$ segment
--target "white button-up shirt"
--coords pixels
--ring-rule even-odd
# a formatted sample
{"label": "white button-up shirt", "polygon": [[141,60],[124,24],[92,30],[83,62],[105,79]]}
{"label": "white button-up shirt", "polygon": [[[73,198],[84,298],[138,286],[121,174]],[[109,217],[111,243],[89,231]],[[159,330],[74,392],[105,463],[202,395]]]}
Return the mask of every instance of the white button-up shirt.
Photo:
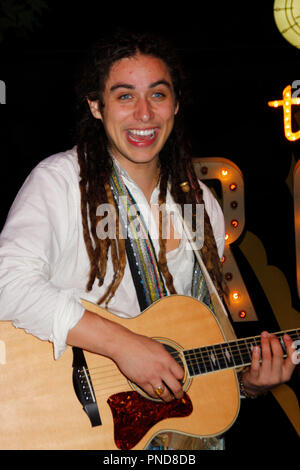
{"label": "white button-up shirt", "polygon": [[[99,287],[96,279],[92,291],[86,291],[90,265],[83,237],[79,182],[79,169],[76,148],[54,155],[40,162],[27,178],[19,192],[10,210],[0,237],[0,320],[11,320],[16,327],[22,328],[43,340],[48,340],[54,343],[54,355],[57,360],[66,348],[66,338],[70,329],[74,327],[81,318],[84,312],[80,299],[84,298],[96,303],[106,290],[113,276],[113,269],[109,253],[107,272],[103,286]],[[178,294],[190,295],[194,258],[187,240],[183,237],[178,247],[167,254],[168,267],[174,279],[174,285]],[[127,262],[122,281],[108,307],[113,313],[125,317],[133,317],[139,314],[140,310],[129,266]],[[206,210],[210,218],[220,258],[224,248],[224,220],[221,208],[209,189],[201,182]],[[143,193],[125,171],[119,168],[125,183],[141,210],[146,221],[152,221],[148,227],[156,252],[159,253],[158,230],[151,209]],[[155,188],[151,197],[151,204],[158,204],[158,188]],[[166,203],[173,203],[168,192]]]}

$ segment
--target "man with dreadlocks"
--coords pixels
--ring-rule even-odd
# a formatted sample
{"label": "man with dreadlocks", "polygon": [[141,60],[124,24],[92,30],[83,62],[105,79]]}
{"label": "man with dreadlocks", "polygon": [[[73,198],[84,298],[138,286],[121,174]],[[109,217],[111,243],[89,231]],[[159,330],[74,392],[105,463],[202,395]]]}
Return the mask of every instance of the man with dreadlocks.
{"label": "man with dreadlocks", "polygon": [[[80,116],[77,143],[73,150],[46,158],[35,168],[22,187],[12,207],[1,236],[0,257],[1,319],[7,320],[41,338],[52,341],[57,359],[69,344],[112,358],[125,376],[137,384],[151,396],[167,401],[183,396],[182,386],[183,370],[160,343],[84,309],[79,299],[85,298],[106,307],[120,316],[131,317],[138,315],[143,308],[162,296],[174,293],[197,296],[208,303],[207,292],[199,282],[199,266],[184,234],[178,239],[175,225],[159,211],[158,223],[145,228],[147,236],[138,240],[121,236],[118,223],[121,218],[120,202],[125,200],[138,207],[144,218],[139,219],[139,228],[153,217],[152,207],[175,203],[182,207],[189,203],[195,209],[197,204],[204,204],[204,241],[201,254],[208,272],[219,294],[224,293],[220,262],[224,246],[224,222],[220,207],[207,187],[197,179],[185,141],[182,125],[183,93],[183,76],[177,59],[169,45],[149,36],[124,34],[94,48],[78,86]],[[291,377],[294,366],[291,359],[291,338],[285,337],[288,356],[284,361],[278,339],[264,332],[261,345],[263,362],[259,364],[260,348],[254,348],[252,366],[243,373],[243,387],[247,394],[253,396]],[[115,236],[103,236],[101,206],[117,207]],[[168,238],[163,236],[163,224],[167,219],[170,229]],[[138,265],[138,272],[133,276],[134,265]]]}

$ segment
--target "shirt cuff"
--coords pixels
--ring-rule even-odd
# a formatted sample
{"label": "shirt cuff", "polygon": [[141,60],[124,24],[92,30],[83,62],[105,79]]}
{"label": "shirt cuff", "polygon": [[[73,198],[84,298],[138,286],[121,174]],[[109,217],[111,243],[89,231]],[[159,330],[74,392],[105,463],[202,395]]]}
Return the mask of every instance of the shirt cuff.
{"label": "shirt cuff", "polygon": [[60,308],[56,313],[54,317],[53,329],[53,333],[50,339],[53,343],[54,351],[54,357],[56,361],[59,357],[63,354],[67,347],[66,341],[69,332],[79,321],[82,317],[85,311],[85,309],[81,303],[81,302],[72,297],[72,292],[67,294],[61,291],[59,296],[64,298],[59,299],[58,304],[62,306]]}

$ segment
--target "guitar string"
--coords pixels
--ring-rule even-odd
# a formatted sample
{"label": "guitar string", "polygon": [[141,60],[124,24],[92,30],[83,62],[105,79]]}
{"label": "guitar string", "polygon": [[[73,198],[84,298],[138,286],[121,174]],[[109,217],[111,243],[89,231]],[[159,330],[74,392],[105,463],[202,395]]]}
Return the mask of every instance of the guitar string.
{"label": "guitar string", "polygon": [[[114,368],[112,366],[110,371],[113,374],[108,375],[96,376],[97,373],[93,373],[91,379],[94,384],[100,377],[102,380],[109,378],[113,380],[105,383],[102,382],[100,386],[97,382],[93,388],[98,397],[104,396],[107,390],[112,394],[114,387],[119,394],[121,385],[125,387],[125,391],[127,391],[128,383],[128,379],[119,372],[115,365]],[[205,366],[209,363],[212,369],[201,373],[203,375],[206,373],[215,372],[214,367],[211,362],[210,357],[208,362],[204,360]],[[170,353],[177,361],[181,356],[181,352],[176,351]],[[117,376],[122,380],[117,382],[112,379]],[[89,370],[89,371],[102,369],[101,367],[97,367]],[[228,362],[222,354],[222,358],[225,363]],[[199,364],[197,361],[195,363],[198,368]],[[104,367],[110,366],[107,363]],[[109,384],[113,384],[113,388],[111,385]],[[193,364],[188,364],[189,366]],[[249,355],[249,352],[246,353]],[[103,370],[99,373],[103,372]]]}
{"label": "guitar string", "polygon": [[[220,360],[220,359],[225,362],[229,362],[228,358],[222,349],[223,348],[228,351],[228,348],[224,347],[227,345],[230,346],[229,350],[233,356],[233,360],[238,358],[237,356],[243,356],[238,359],[242,359],[244,360],[244,356],[250,359],[251,355],[248,346],[251,346],[253,342],[260,338],[258,335],[257,337],[241,339],[227,343],[218,344],[214,345],[209,345],[191,350],[192,349],[186,350],[192,352],[184,352],[184,357],[186,360],[190,360],[189,365],[193,366],[199,364],[199,360],[206,365],[209,364],[211,365],[211,360],[212,354],[215,359]],[[112,364],[108,364],[88,369],[91,371],[98,369],[99,370],[108,367],[108,368],[112,367],[117,373],[112,375],[118,375],[119,373],[118,369]],[[179,359],[181,352],[176,351],[170,353],[175,359]],[[250,341],[250,344],[245,344],[245,341]],[[211,349],[209,351],[203,350],[209,348]],[[297,334],[298,339],[298,331],[293,334]],[[238,342],[242,342],[242,344],[237,344]],[[217,347],[219,350],[215,351]],[[290,335],[293,340],[294,338]],[[238,364],[239,366],[243,364]]]}
{"label": "guitar string", "polygon": [[[221,356],[215,350],[216,347],[222,348],[224,345],[216,345],[204,346],[205,349],[212,346],[214,350],[213,352],[213,356],[211,356],[210,351],[204,351],[201,348],[197,348],[200,354],[194,350],[190,353],[185,354],[184,356],[187,362],[187,367],[196,369],[196,375],[198,370],[203,375],[206,373],[214,372],[214,369],[222,369],[222,364],[220,368],[220,356],[222,362],[228,367],[229,360],[228,360],[221,349]],[[97,367],[89,370],[89,373],[96,369],[98,374],[100,373],[99,377],[94,373],[92,379],[94,382],[102,378],[102,383],[100,389],[97,383],[94,388],[95,392],[103,394],[105,391],[109,389],[111,394],[111,388],[110,383],[113,383],[114,387],[128,384],[126,377],[122,376],[114,364],[105,364],[104,368],[108,369],[109,375],[103,374],[103,366]],[[250,340],[250,345],[255,341],[261,337],[246,338],[231,342],[230,348],[234,355],[237,351],[243,364],[235,364],[234,356],[232,360],[234,368],[245,364],[245,357],[242,355],[246,352],[248,359],[247,364],[251,363],[251,358],[247,344]],[[109,378],[113,380],[117,376],[122,377],[122,381],[117,383],[113,382],[107,382],[103,385],[103,381]],[[181,362],[181,352],[176,351],[170,353],[174,358],[176,360]],[[298,331],[293,331],[291,335],[292,338],[296,334],[298,339]],[[205,368],[205,372],[200,370],[202,364]],[[236,347],[236,351],[232,351],[232,346]],[[242,340],[243,349],[241,350],[241,344],[239,344]],[[199,362],[199,357],[201,360],[201,364]]]}
{"label": "guitar string", "polygon": [[[200,373],[203,374],[213,372],[222,369],[222,364],[220,365],[220,356],[215,354],[213,357],[215,360],[214,364],[209,355],[209,351],[204,351],[204,352],[207,355],[203,357],[203,353],[201,355],[197,354],[198,359],[194,353],[192,359],[187,362],[187,367],[191,368],[196,369],[196,373]],[[107,366],[112,366],[108,368],[110,375],[105,375],[103,372],[103,367],[98,367],[89,370],[92,372],[92,370],[97,370],[97,372],[93,374],[93,380],[97,380],[100,379],[104,380],[109,377],[113,378],[121,375],[116,366],[107,364],[104,366],[107,370]],[[249,353],[248,348],[245,348],[248,357],[248,361],[245,361],[245,357],[239,357],[244,361],[240,364],[236,364],[233,358],[230,366],[228,358],[225,357],[223,353],[221,353],[221,360],[226,366],[226,368],[233,366],[234,368],[238,368],[242,365],[247,365],[251,363],[251,357]],[[171,353],[175,360],[182,363],[181,358],[181,353],[177,351]],[[205,368],[205,372],[200,370],[201,366]],[[200,365],[198,358],[201,357],[201,363]],[[242,353],[240,350],[239,355]],[[127,381],[126,377],[124,381]],[[215,363],[218,361],[218,364]]]}
{"label": "guitar string", "polygon": [[[99,392],[103,394],[107,390],[109,390],[111,394],[112,392],[112,388],[110,384],[114,385],[113,386],[113,389],[116,388],[116,391],[120,391],[119,386],[128,386],[128,379],[119,372],[116,369],[116,373],[109,376],[111,380],[107,382],[99,384],[98,385],[97,380],[98,378],[102,378],[102,380],[107,378],[104,374],[100,377],[96,377],[95,374],[92,374],[91,378],[94,385],[93,387],[98,396]],[[210,366],[209,370],[201,371],[199,371],[199,375],[204,375],[207,373],[216,372],[210,362]],[[121,381],[115,382],[114,377],[114,376],[122,379]],[[181,355],[178,352],[177,356]],[[197,373],[194,375],[198,375],[198,371]],[[197,363],[197,367],[198,369],[198,365]],[[96,380],[96,384],[95,386],[95,382]]]}
{"label": "guitar string", "polygon": [[[258,336],[256,337],[240,339],[236,341],[232,341],[228,343],[216,344],[209,345],[198,348],[192,349],[187,349],[184,353],[184,358],[191,357],[193,360],[195,356],[201,357],[202,354],[205,354],[207,358],[212,352],[215,357],[219,357],[223,358],[224,354],[223,350],[227,350],[228,352],[232,352],[233,355],[241,353],[243,355],[249,355],[249,346],[253,346],[253,342],[254,343],[261,338]],[[292,340],[298,339],[298,332],[295,332],[290,335]],[[210,351],[204,351],[209,347]],[[293,338],[294,333],[297,337]]]}
{"label": "guitar string", "polygon": [[[109,376],[112,380],[112,381],[107,382],[95,385],[95,381],[99,378],[105,379],[105,376],[99,377],[95,377],[95,374],[92,374],[91,378],[92,380],[94,392],[97,394],[97,398],[99,397],[106,396],[106,392],[109,391],[110,394],[113,394],[115,388],[116,392],[114,393],[121,393],[120,387],[125,387],[123,391],[126,392],[130,386],[128,382],[131,382],[116,369],[116,373]],[[198,374],[200,375],[204,375],[212,372],[216,372],[210,362],[210,370],[203,371]],[[122,380],[117,381],[113,380],[114,376],[116,376]],[[180,356],[180,353],[171,354],[176,358],[175,356]],[[198,375],[197,373],[194,375]]]}

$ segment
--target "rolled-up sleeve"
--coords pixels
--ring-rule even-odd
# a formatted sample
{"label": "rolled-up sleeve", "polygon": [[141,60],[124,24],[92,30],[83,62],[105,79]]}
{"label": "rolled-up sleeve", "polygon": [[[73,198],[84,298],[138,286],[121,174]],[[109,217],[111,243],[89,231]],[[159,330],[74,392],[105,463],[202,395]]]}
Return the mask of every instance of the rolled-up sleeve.
{"label": "rolled-up sleeve", "polygon": [[71,228],[69,223],[72,211],[72,197],[68,181],[58,172],[53,169],[39,165],[32,172],[26,180],[19,192],[11,208],[0,237],[0,320],[10,320],[16,327],[21,328],[43,340],[48,340],[54,343],[54,355],[56,359],[63,353],[66,347],[66,339],[68,332],[82,317],[84,310],[73,289],[61,289],[52,283],[52,277],[56,267],[60,263],[64,248],[68,242]]}

